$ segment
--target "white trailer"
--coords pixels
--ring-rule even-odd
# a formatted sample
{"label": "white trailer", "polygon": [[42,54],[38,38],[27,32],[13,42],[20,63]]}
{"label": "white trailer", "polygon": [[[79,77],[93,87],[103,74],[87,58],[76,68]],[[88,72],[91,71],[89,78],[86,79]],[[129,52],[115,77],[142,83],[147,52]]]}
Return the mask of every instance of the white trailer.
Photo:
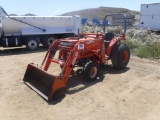
{"label": "white trailer", "polygon": [[39,43],[41,43],[46,47],[48,48],[55,39],[57,39],[65,37],[69,37],[74,35],[78,35],[78,33],[80,29],[80,16],[33,16],[9,16],[1,6],[0,8],[0,46],[5,47],[14,47],[19,46],[26,45],[27,48],[31,50],[37,49],[39,45]]}
{"label": "white trailer", "polygon": [[141,9],[140,18],[139,27],[142,28],[155,31],[160,31],[160,3],[154,3],[152,4],[141,4]]}

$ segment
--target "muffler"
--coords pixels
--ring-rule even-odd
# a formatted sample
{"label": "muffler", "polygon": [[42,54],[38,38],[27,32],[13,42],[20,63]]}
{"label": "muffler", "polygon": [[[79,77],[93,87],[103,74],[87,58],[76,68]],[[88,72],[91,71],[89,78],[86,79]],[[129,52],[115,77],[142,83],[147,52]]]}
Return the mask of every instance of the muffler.
{"label": "muffler", "polygon": [[64,82],[63,78],[62,78],[59,76],[55,76],[50,74],[34,65],[35,64],[28,64],[23,80],[25,84],[35,91],[37,93],[43,98],[48,101],[48,102],[58,98],[65,95],[66,91],[66,84]]}

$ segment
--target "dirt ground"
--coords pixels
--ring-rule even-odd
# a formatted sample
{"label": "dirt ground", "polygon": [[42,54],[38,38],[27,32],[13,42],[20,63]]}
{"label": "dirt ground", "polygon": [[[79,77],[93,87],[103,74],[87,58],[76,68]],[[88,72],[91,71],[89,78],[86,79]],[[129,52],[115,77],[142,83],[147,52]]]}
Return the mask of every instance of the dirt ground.
{"label": "dirt ground", "polygon": [[45,56],[46,50],[42,48],[34,52],[26,51],[26,48],[17,48],[12,50],[0,48],[0,119],[3,120],[69,120],[160,120],[160,63],[157,61],[153,61],[145,59],[141,59],[135,56],[132,56],[127,68],[123,70],[114,70],[112,66],[108,65],[101,67],[99,76],[97,80],[91,83],[83,81],[82,73],[75,72],[69,79],[66,96],[49,104],[27,86],[23,82],[23,77],[28,63],[34,62],[40,64],[44,56]]}

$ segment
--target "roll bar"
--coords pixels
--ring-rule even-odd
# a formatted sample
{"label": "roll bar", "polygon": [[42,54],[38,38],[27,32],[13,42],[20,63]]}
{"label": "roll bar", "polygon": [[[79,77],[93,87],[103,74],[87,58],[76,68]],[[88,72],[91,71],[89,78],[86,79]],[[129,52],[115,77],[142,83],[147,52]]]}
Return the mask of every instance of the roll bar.
{"label": "roll bar", "polygon": [[[126,33],[126,15],[124,14],[108,14],[110,15],[106,15],[104,18],[103,23],[103,32],[105,33],[106,22],[105,22],[107,17],[111,16],[110,17],[116,16],[120,16],[121,15],[123,17],[124,21],[124,33]],[[121,22],[117,22],[115,23],[119,23]],[[121,17],[120,19],[122,19]]]}

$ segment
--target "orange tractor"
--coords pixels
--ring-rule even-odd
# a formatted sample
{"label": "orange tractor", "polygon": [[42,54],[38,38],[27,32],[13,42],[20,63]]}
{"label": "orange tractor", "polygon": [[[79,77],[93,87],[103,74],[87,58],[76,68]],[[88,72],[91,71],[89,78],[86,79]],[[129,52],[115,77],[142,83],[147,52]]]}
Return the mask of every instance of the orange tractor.
{"label": "orange tractor", "polygon": [[[85,80],[92,81],[97,78],[98,73],[99,65],[104,64],[107,62],[105,61],[111,60],[114,67],[120,69],[122,69],[126,67],[129,61],[130,57],[130,51],[128,47],[123,43],[121,43],[121,40],[125,40],[125,31],[124,29],[124,33],[119,36],[121,37],[114,37],[114,34],[109,32],[110,33],[105,33],[105,24],[104,27],[104,34],[95,33],[79,34],[78,37],[74,37],[59,39],[53,42],[52,46],[49,49],[44,59],[40,68],[35,64],[33,63],[29,64],[26,70],[26,72],[23,79],[25,84],[26,84],[32,89],[35,91],[47,101],[51,101],[62,96],[66,93],[66,88],[67,82],[72,71],[74,67],[79,66],[83,66],[83,73]],[[60,74],[56,76],[51,74],[47,73],[47,71],[51,63],[59,64],[61,70]],[[59,51],[58,58],[54,58],[57,51],[58,53]],[[124,21],[126,21],[125,16],[126,15],[121,15],[124,16]],[[104,20],[108,17],[107,15]]]}

